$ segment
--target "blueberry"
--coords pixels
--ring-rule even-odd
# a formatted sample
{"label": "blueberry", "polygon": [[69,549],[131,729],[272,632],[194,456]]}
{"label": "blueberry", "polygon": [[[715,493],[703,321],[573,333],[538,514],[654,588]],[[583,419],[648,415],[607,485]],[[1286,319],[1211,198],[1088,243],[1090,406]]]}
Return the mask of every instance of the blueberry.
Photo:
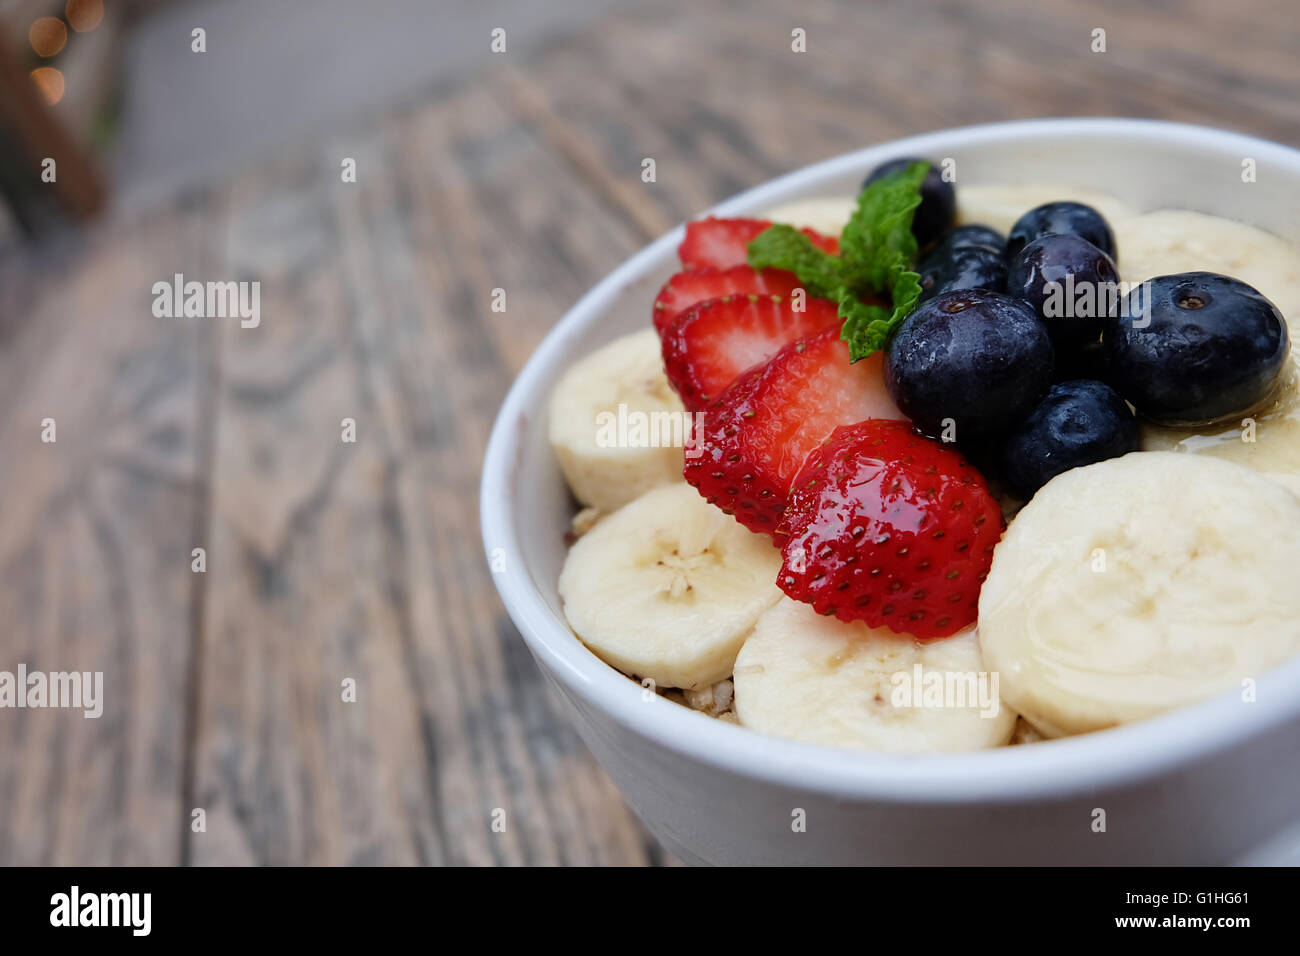
{"label": "blueberry", "polygon": [[1011,492],[1026,500],[1052,478],[1070,469],[1121,456],[1138,449],[1139,431],[1135,418],[1123,399],[1109,386],[1099,381],[1075,380],[1054,385],[1028,416],[1005,437],[998,458],[998,467],[1003,481]]}
{"label": "blueberry", "polygon": [[1111,229],[1099,212],[1091,207],[1077,202],[1054,202],[1038,206],[1023,215],[1013,226],[1010,232],[1006,252],[1008,259],[1013,259],[1030,242],[1049,234],[1067,234],[1081,237],[1099,248],[1114,260],[1117,256],[1115,240]]}
{"label": "blueberry", "polygon": [[988,226],[980,224],[969,224],[953,228],[940,239],[935,251],[945,248],[957,249],[975,246],[982,246],[992,248],[1000,253],[1004,251],[1006,244],[1006,237],[996,230]]}
{"label": "blueberry", "polygon": [[1220,421],[1250,411],[1273,391],[1289,351],[1288,329],[1280,310],[1254,288],[1236,279],[1206,271],[1156,277],[1132,290],[1103,330],[1103,348],[1112,385],[1143,415],[1161,424],[1188,425]]}
{"label": "blueberry", "polygon": [[1075,379],[1090,379],[1105,382],[1110,381],[1101,342],[1099,339],[1074,348],[1058,349],[1055,354],[1056,364],[1054,375],[1054,382],[1063,382]]}
{"label": "blueberry", "polygon": [[976,245],[953,248],[942,242],[939,247],[921,262],[917,270],[921,277],[922,290],[919,301],[923,302],[947,292],[975,289],[1003,290],[1007,274],[1007,268],[1000,251],[983,245]]}
{"label": "blueberry", "polygon": [[[913,215],[912,232],[923,250],[950,228],[955,217],[956,202],[955,191],[952,184],[943,180],[941,172],[937,166],[927,163],[928,169],[921,186],[921,203]],[[863,188],[886,175],[902,170],[915,163],[927,161],[914,158],[901,158],[881,164],[867,176],[863,183]]]}
{"label": "blueberry", "polygon": [[[901,411],[925,434],[945,440],[955,437],[964,441],[1001,431],[1023,418],[1043,396],[1050,385],[1053,367],[1053,350],[1046,331],[1027,303],[992,290],[970,290],[947,293],[925,302],[904,321],[889,343],[884,372],[886,387]],[[945,425],[949,418],[955,426],[955,436]]]}
{"label": "blueberry", "polygon": [[1012,261],[1008,269],[1006,291],[1029,302],[1045,325],[1058,352],[1067,351],[1098,341],[1106,319],[1117,310],[1119,295],[1119,275],[1114,262],[1107,254],[1087,240],[1071,234],[1050,234],[1029,242]]}

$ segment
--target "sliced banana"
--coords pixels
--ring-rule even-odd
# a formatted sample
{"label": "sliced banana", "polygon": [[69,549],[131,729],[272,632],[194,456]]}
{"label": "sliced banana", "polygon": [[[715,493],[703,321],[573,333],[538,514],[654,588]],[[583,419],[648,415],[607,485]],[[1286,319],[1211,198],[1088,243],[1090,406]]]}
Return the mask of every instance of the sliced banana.
{"label": "sliced banana", "polygon": [[856,208],[856,197],[819,197],[788,202],[774,207],[763,213],[763,218],[773,222],[784,223],[800,228],[811,228],[826,236],[838,236]]}
{"label": "sliced banana", "polygon": [[970,751],[1008,743],[1016,723],[1016,714],[1000,700],[995,678],[982,669],[978,642],[973,629],[942,640],[921,642],[881,629],[818,615],[810,606],[785,597],[763,614],[735,660],[734,709],[741,724],[759,732],[827,746],[902,753]]}
{"label": "sliced banana", "polygon": [[[1134,216],[1138,211],[1120,199],[1098,191],[1074,186],[1042,183],[1028,183],[1011,185],[957,185],[957,221],[964,224],[981,223],[1006,233],[1024,213],[1047,202],[1070,201],[1087,204],[1096,209],[1113,226],[1119,220]],[[1116,242],[1122,260],[1128,252],[1122,242]]]}
{"label": "sliced banana", "polygon": [[[1293,350],[1300,341],[1300,254],[1293,245],[1267,232],[1245,224],[1188,211],[1162,210],[1113,223],[1123,256],[1119,266],[1125,280],[1134,284],[1156,276],[1192,271],[1211,271],[1233,276],[1251,284],[1278,306],[1288,320]],[[1252,411],[1240,421],[1209,431],[1171,429],[1145,423],[1142,428],[1142,449],[1201,453],[1246,466],[1300,493],[1300,378],[1293,360],[1275,399],[1267,408]]]}
{"label": "sliced banana", "polygon": [[782,556],[766,536],[753,534],[705,500],[690,485],[680,482],[650,491],[601,521],[571,547],[558,582],[566,616],[575,633],[599,657],[630,676],[652,679],[659,687],[702,688],[729,677],[738,651],[760,614],[781,596],[775,582]]}
{"label": "sliced banana", "polygon": [[553,389],[549,411],[549,438],[566,479],[577,501],[603,512],[613,511],[652,488],[681,480],[683,468],[683,440],[690,433],[684,408],[664,375],[660,342],[653,328],[648,328],[613,341],[570,367]]}
{"label": "sliced banana", "polygon": [[1111,222],[1120,252],[1118,263],[1123,280],[1137,283],[1156,276],[1193,271],[1211,271],[1235,277],[1255,287],[1279,308],[1288,321],[1293,346],[1300,332],[1300,254],[1294,245],[1263,230],[1238,222],[1184,210],[1161,210]]}
{"label": "sliced banana", "polygon": [[979,636],[986,666],[1000,673],[1002,696],[1043,734],[1055,737],[1121,725],[1237,689],[1300,650],[1300,591],[1293,579],[1300,562],[1300,497],[1245,468],[1209,457],[1161,452],[1137,452],[1066,472],[1045,485],[1019,514],[997,548],[979,600]]}
{"label": "sliced banana", "polygon": [[1300,495],[1300,375],[1293,359],[1285,370],[1278,396],[1266,408],[1249,413],[1238,422],[1201,431],[1166,428],[1143,422],[1141,428],[1141,448],[1150,451],[1168,451],[1208,456],[1225,460],[1249,468]]}

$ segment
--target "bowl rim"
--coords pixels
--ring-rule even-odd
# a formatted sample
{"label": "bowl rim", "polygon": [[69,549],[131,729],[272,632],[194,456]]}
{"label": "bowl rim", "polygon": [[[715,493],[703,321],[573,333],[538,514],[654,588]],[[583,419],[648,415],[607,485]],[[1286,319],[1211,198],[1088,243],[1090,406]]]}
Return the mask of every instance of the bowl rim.
{"label": "bowl rim", "polygon": [[[673,753],[754,781],[835,797],[916,803],[1007,802],[1075,796],[1105,787],[1138,784],[1273,729],[1300,715],[1300,657],[1291,660],[1257,678],[1255,701],[1246,707],[1235,692],[1142,721],[1094,733],[1020,746],[952,754],[880,754],[833,748],[765,735],[642,693],[642,687],[591,653],[546,602],[525,563],[510,508],[510,477],[524,431],[537,423],[529,414],[542,380],[578,345],[590,317],[603,313],[627,287],[653,270],[680,243],[685,227],[680,224],[621,263],[593,287],[552,327],[516,377],[496,417],[485,456],[480,489],[480,522],[486,554],[499,550],[506,567],[524,571],[492,575],[504,606],[539,664],[566,689],[624,728]],[[1200,151],[1209,146],[1285,166],[1300,178],[1300,150],[1253,136],[1191,124],[1131,118],[1047,118],[956,127],[884,142],[800,168],[732,197],[705,211],[704,215],[734,215],[779,203],[787,193],[903,155],[934,155],[954,148],[1057,137],[1115,136]]]}

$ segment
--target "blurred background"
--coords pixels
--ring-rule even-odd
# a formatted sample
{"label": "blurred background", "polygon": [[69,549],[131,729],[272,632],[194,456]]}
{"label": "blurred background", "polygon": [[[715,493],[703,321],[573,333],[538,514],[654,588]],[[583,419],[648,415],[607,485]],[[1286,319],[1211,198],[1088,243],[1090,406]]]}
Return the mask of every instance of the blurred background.
{"label": "blurred background", "polygon": [[[1037,116],[1128,115],[1207,123],[1300,145],[1300,23],[1291,0],[1156,0],[1146,3],[689,0],[0,0],[0,669],[103,671],[103,717],[62,710],[0,710],[0,864],[671,864],[564,722],[498,602],[483,558],[476,519],[478,470],[493,415],[510,381],[542,336],[587,288],[642,244],[725,197],[796,167],[879,141],[948,126]],[[260,320],[156,317],[153,285],[186,281],[260,282]],[[505,290],[507,311],[492,311],[493,289]],[[644,159],[655,159],[655,182],[642,181]]]}

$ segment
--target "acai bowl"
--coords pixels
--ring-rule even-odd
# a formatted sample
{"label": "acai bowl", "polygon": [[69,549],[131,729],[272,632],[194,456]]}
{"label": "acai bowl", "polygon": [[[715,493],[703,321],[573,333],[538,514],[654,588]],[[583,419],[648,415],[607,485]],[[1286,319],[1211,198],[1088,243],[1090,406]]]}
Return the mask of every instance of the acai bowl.
{"label": "acai bowl", "polygon": [[[581,735],[653,833],[687,861],[726,863],[1228,862],[1260,849],[1293,818],[1300,673],[1293,659],[1262,670],[1249,696],[1235,692],[1116,726],[1034,743],[955,753],[883,752],[844,749],[756,732],[665,699],[596,656],[571,629],[559,588],[576,508],[551,445],[547,412],[553,391],[575,363],[622,336],[647,328],[649,303],[680,266],[676,255],[686,233],[681,228],[635,256],[599,284],[566,316],[525,367],[502,409],[485,462],[482,499],[484,538],[504,603],[542,668],[571,706]],[[1294,197],[1300,180],[1300,156],[1285,147],[1214,130],[1130,120],[1055,120],[989,126],[933,134],[872,148],[791,174],[706,212],[715,217],[765,216],[788,203],[855,196],[865,175],[887,161],[912,156],[954,161],[956,190],[1008,191],[1012,220],[1028,207],[1025,189],[1048,188],[1041,200],[1110,197],[1141,215],[1169,208],[1246,223],[1289,243],[1297,240]],[[1055,736],[1060,729],[1046,709],[1033,714]]]}

